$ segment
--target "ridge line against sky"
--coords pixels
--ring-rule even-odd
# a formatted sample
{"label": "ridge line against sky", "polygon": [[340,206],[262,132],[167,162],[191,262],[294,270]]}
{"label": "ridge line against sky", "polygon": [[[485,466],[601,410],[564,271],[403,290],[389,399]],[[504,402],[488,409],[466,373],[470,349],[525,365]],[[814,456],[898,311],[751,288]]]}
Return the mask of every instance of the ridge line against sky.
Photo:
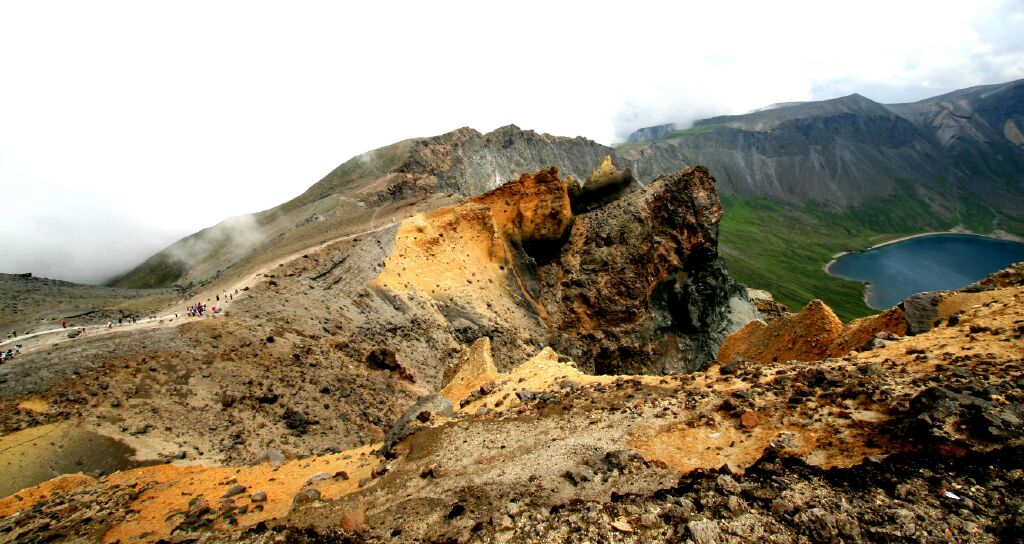
{"label": "ridge line against sky", "polygon": [[407,138],[440,134],[467,125],[484,132],[512,123],[529,130],[614,143],[639,127],[749,111],[772,103],[826,99],[856,92],[881,103],[913,101],[961,88],[1024,79],[1024,2],[863,2],[855,6],[809,2],[676,4],[671,3],[525,2],[500,6],[469,2],[433,3],[395,2],[352,6],[335,3],[183,2],[168,5],[134,2],[33,2],[0,4],[0,74],[0,189],[5,207],[0,229],[0,270],[88,282],[102,281],[133,266],[179,238],[229,217],[270,208],[296,196],[351,156]]}

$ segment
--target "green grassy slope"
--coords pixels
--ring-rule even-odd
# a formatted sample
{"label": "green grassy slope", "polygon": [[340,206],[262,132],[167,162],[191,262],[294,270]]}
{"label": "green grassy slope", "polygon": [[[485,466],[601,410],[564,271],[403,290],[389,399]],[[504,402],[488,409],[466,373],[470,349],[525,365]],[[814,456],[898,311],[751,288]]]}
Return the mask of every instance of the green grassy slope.
{"label": "green grassy slope", "polygon": [[892,194],[855,207],[839,209],[815,202],[788,205],[767,197],[722,196],[725,213],[720,229],[722,252],[731,273],[742,284],[770,290],[778,301],[796,311],[813,298],[823,299],[845,321],[874,313],[863,301],[863,284],[832,277],[822,269],[834,254],[844,251],[865,249],[877,243],[915,233],[947,230],[959,225],[976,232],[986,233],[997,227],[1020,234],[1020,219],[1001,217],[963,197],[956,201],[959,208],[940,213],[908,183],[900,182]]}
{"label": "green grassy slope", "polygon": [[864,304],[862,284],[836,278],[824,272],[823,267],[835,253],[852,248],[869,246],[870,234],[859,232],[848,232],[827,222],[816,221],[812,215],[786,206],[766,197],[745,197],[723,196],[725,212],[720,228],[720,245],[730,273],[740,282],[753,287],[767,289],[781,302],[795,311],[812,299],[819,298],[825,300],[844,321],[868,314],[872,311]]}

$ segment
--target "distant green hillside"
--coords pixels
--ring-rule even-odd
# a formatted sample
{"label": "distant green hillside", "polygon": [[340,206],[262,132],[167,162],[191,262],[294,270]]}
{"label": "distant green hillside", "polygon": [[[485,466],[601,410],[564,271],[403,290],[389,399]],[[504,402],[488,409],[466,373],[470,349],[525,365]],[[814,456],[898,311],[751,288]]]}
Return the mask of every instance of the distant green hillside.
{"label": "distant green hillside", "polygon": [[106,285],[114,287],[133,289],[171,287],[174,283],[185,271],[185,267],[182,261],[164,253],[158,253],[124,275],[113,278]]}
{"label": "distant green hillside", "polygon": [[987,233],[997,228],[1024,235],[1024,224],[1003,217],[997,218],[986,208],[977,206],[967,195],[959,197],[960,208],[952,214],[956,219],[944,219],[915,193],[913,184],[905,181],[897,184],[898,190],[890,195],[865,204],[844,209],[813,201],[798,204],[786,203],[764,196],[745,197],[730,195],[722,195],[725,214],[720,229],[720,244],[730,272],[741,283],[770,290],[780,302],[796,311],[814,297],[826,301],[844,321],[876,313],[863,303],[863,284],[837,278],[826,273],[822,268],[838,252],[863,249],[884,241],[922,232],[947,230],[959,225],[976,232]]}

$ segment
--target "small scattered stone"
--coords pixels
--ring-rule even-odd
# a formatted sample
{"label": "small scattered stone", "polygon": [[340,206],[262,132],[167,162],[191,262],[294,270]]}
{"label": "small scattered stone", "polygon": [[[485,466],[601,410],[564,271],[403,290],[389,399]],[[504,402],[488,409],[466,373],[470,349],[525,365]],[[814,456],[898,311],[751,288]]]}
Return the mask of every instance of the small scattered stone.
{"label": "small scattered stone", "polygon": [[226,491],[222,498],[227,498],[235,496],[245,492],[247,488],[244,486],[239,484],[235,484]]}
{"label": "small scattered stone", "polygon": [[324,472],[319,472],[309,477],[306,481],[304,485],[307,486],[314,485],[320,482],[331,479],[332,475],[328,473]]}
{"label": "small scattered stone", "polygon": [[622,532],[629,533],[633,533],[634,529],[627,519],[623,518],[619,518],[611,522],[611,526],[617,530]]}
{"label": "small scattered stone", "polygon": [[589,466],[583,465],[566,471],[563,475],[569,481],[576,486],[586,482],[592,481],[596,476],[594,472]]}
{"label": "small scattered stone", "polygon": [[717,477],[716,482],[723,492],[730,495],[735,495],[741,493],[741,487],[731,476],[722,474]]}
{"label": "small scattered stone", "polygon": [[835,516],[818,507],[799,512],[794,518],[794,523],[801,531],[801,532],[810,536],[812,540],[819,542],[833,542],[838,536],[839,532],[837,526]]}
{"label": "small scattered stone", "polygon": [[320,500],[321,496],[320,491],[314,488],[308,488],[301,491],[294,496],[293,504],[302,504]]}
{"label": "small scattered stone", "polygon": [[285,463],[285,456],[279,451],[274,448],[268,448],[253,460],[249,465],[256,465],[265,462],[270,464],[275,467],[279,467]]}
{"label": "small scattered stone", "polygon": [[740,424],[744,430],[750,430],[754,428],[758,425],[759,421],[759,417],[753,412],[748,411],[744,412],[740,418]]}
{"label": "small scattered stone", "polygon": [[693,540],[697,544],[718,544],[723,541],[722,535],[717,522],[713,520],[701,520],[699,521],[691,521],[687,523],[687,528]]}
{"label": "small scattered stone", "polygon": [[365,522],[365,511],[361,508],[356,508],[356,509],[344,512],[341,517],[341,528],[348,531],[363,531],[368,528]]}

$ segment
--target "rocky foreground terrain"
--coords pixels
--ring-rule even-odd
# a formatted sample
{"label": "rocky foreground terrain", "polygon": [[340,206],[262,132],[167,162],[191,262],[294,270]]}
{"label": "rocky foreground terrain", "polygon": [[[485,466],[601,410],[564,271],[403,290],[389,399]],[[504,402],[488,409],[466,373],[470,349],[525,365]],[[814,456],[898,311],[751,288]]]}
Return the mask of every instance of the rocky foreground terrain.
{"label": "rocky foreground terrain", "polygon": [[[487,337],[474,342],[448,370],[442,390],[416,405],[386,441],[334,453],[289,459],[272,449],[248,463],[219,467],[156,465],[97,478],[67,475],[0,500],[0,535],[9,540],[202,541],[481,541],[510,542],[554,541],[833,542],[1015,542],[1024,536],[1024,473],[1019,465],[1024,419],[1021,384],[1024,379],[1024,277],[1020,268],[1004,286],[979,292],[936,294],[934,327],[910,337],[878,329],[858,350],[821,360],[789,359],[789,355],[859,339],[865,329],[834,327],[834,315],[820,305],[782,319],[790,334],[736,347],[758,353],[762,360],[737,357],[691,374],[601,376],[582,373],[573,361],[547,348],[507,372],[498,372]],[[903,324],[889,316],[876,319],[874,328]]]}
{"label": "rocky foreground terrain", "polygon": [[[919,294],[885,313],[844,324],[820,301],[794,314],[732,282],[717,253],[717,225],[722,213],[712,177],[701,166],[667,175],[643,186],[608,160],[579,184],[550,167],[474,197],[383,204],[400,216],[384,226],[352,216],[341,235],[265,259],[261,266],[217,276],[187,292],[185,301],[212,299],[223,307],[216,317],[170,317],[170,307],[153,312],[163,318],[79,337],[49,336],[26,342],[25,353],[0,368],[0,420],[4,483],[41,467],[57,478],[14,487],[0,502],[0,541],[373,542],[750,542],[1014,542],[1024,538],[1024,472],[1019,465],[1024,422],[1024,267],[1017,266],[963,292]],[[92,463],[86,452],[99,446],[133,448],[136,456],[118,467]]]}

